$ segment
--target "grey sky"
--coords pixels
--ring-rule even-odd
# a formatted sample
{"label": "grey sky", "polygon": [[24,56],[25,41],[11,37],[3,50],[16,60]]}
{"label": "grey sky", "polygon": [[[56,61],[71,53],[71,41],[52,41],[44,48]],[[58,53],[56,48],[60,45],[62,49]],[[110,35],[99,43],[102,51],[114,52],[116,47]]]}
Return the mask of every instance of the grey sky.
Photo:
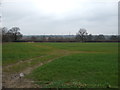
{"label": "grey sky", "polygon": [[72,34],[76,34],[77,31],[81,28],[85,28],[89,34],[117,34],[118,32],[118,0],[2,0],[2,25],[7,27],[10,28],[14,26],[16,26],[20,27],[22,33],[26,35],[31,35],[36,34],[34,35],[47,34]]}

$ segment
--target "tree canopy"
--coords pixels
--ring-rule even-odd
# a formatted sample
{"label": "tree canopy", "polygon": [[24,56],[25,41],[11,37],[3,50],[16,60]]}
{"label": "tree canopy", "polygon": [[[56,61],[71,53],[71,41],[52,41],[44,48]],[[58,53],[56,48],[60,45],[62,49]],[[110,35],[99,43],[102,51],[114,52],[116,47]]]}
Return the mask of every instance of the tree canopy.
{"label": "tree canopy", "polygon": [[13,27],[10,29],[9,30],[5,27],[4,27],[0,30],[2,30],[2,40],[3,42],[16,41],[20,39],[21,37],[22,39],[22,34],[20,32],[20,28],[18,27]]}

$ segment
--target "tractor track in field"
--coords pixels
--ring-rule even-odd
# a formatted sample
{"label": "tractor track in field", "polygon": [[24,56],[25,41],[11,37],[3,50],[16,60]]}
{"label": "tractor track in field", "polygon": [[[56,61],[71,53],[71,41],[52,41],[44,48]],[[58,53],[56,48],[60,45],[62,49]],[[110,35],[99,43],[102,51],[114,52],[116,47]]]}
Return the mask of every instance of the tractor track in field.
{"label": "tractor track in field", "polygon": [[24,60],[20,60],[19,62],[5,66],[2,67],[6,69],[11,67],[14,66],[27,62],[29,62],[35,59],[40,58],[47,56],[48,55],[44,55],[42,56],[38,56],[30,59]]}
{"label": "tractor track in field", "polygon": [[[19,62],[5,66],[1,66],[6,69],[11,67],[14,66],[27,62],[33,61],[34,59],[41,58],[49,55],[44,55],[42,56],[38,56],[30,59],[24,60],[20,60]],[[100,52],[88,51],[72,51],[72,53],[102,53],[104,52]]]}
{"label": "tractor track in field", "polygon": [[1,73],[4,74],[2,76],[3,80],[2,84],[3,88],[42,88],[38,85],[33,83],[35,82],[34,81],[27,79],[24,77],[20,78],[20,73],[24,73],[25,76],[29,74],[30,72],[31,74],[31,71],[43,65],[51,62],[56,59],[66,56],[66,55],[59,57],[47,60],[46,62],[42,62],[38,64],[33,66],[34,67],[29,67],[24,70],[17,73],[14,73],[10,74],[5,72]]}
{"label": "tractor track in field", "polygon": [[[2,84],[3,88],[40,88],[42,87],[34,83],[35,81],[28,79],[27,79],[24,77],[20,78],[20,73],[23,73],[24,75],[25,76],[29,74],[35,69],[45,64],[52,62],[54,60],[68,55],[78,53],[88,53],[88,51],[75,51],[69,52],[71,51],[64,51],[64,49],[61,56],[54,57],[53,59],[48,59],[47,61],[41,62],[32,66],[33,67],[27,67],[27,68],[16,73],[3,72],[2,75],[3,80]],[[34,59],[41,58],[49,55],[42,55],[44,56],[40,56],[33,58],[18,62],[17,63],[2,67],[5,69],[8,69],[13,66],[18,66],[16,65],[24,64],[26,61],[27,63],[33,61]],[[58,54],[59,54],[62,52],[60,51]],[[90,52],[93,53],[97,53],[95,52]]]}

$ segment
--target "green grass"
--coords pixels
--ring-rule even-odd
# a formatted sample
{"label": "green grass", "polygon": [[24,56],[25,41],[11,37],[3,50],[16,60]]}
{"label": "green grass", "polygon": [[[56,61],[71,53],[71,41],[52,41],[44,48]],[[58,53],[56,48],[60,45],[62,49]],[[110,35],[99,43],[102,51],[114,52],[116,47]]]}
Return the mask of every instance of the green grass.
{"label": "green grass", "polygon": [[28,75],[25,77],[34,80],[39,85],[43,87],[50,87],[71,88],[75,88],[80,87],[78,88],[85,87],[105,87],[105,89],[108,85],[111,87],[118,87],[118,81],[117,83],[118,77],[118,50],[118,43],[4,43],[2,49],[3,56],[2,60],[3,66],[11,65],[21,61],[25,61],[31,59],[32,59],[31,62],[26,62],[21,64],[15,65],[14,65],[8,69],[3,69],[4,72],[12,73],[17,72],[19,72],[29,67],[31,67],[37,65],[42,62],[43,64],[51,59],[53,59],[53,61],[38,68],[34,70]]}
{"label": "green grass", "polygon": [[[54,61],[34,70],[29,76],[31,78],[37,81],[43,82],[46,81],[52,82],[52,85],[54,82],[58,82],[62,81],[62,83],[60,84],[67,85],[66,83],[71,84],[74,80],[76,83],[81,83],[81,86],[78,85],[78,84],[75,86],[81,87],[82,85],[86,84],[86,87],[89,87],[91,85],[93,88],[96,84],[96,86],[102,85],[102,87],[106,87],[106,84],[108,84],[112,86],[113,87],[117,87],[118,72],[117,67],[118,69],[116,62],[117,64],[117,58],[116,54],[91,54],[88,53],[84,54],[78,54],[67,56],[57,59]],[[50,84],[46,86],[51,86],[51,84]],[[54,85],[53,87],[55,87]]]}
{"label": "green grass", "polygon": [[75,51],[98,51],[101,52],[99,51],[104,52],[117,52],[118,50],[118,43],[41,43],[38,45],[45,45],[50,46],[56,48],[68,50]]}
{"label": "green grass", "polygon": [[7,43],[3,44],[2,50],[3,56],[2,57],[3,61],[3,65],[6,65],[15,63],[21,60],[25,61],[23,60],[25,60],[39,56],[42,56],[47,55],[48,52],[52,51],[52,49],[47,47],[36,46],[32,43]]}

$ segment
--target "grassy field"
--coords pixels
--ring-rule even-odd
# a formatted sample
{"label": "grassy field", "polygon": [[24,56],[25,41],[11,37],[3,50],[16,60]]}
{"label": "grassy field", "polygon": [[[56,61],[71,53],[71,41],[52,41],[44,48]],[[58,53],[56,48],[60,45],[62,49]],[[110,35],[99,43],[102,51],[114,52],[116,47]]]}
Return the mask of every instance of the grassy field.
{"label": "grassy field", "polygon": [[92,88],[101,87],[106,88],[107,86],[117,88],[118,86],[118,44],[116,43],[4,43],[3,46],[3,59],[2,64],[3,62],[3,67],[6,67],[11,66],[8,68],[3,68],[3,72],[12,73],[20,72],[29,67],[38,66],[42,61],[43,65],[34,69],[28,74],[24,77],[31,80],[34,80],[36,84],[40,85],[42,87],[47,87],[57,88],[55,87],[64,88],[76,88],[87,87]]}

